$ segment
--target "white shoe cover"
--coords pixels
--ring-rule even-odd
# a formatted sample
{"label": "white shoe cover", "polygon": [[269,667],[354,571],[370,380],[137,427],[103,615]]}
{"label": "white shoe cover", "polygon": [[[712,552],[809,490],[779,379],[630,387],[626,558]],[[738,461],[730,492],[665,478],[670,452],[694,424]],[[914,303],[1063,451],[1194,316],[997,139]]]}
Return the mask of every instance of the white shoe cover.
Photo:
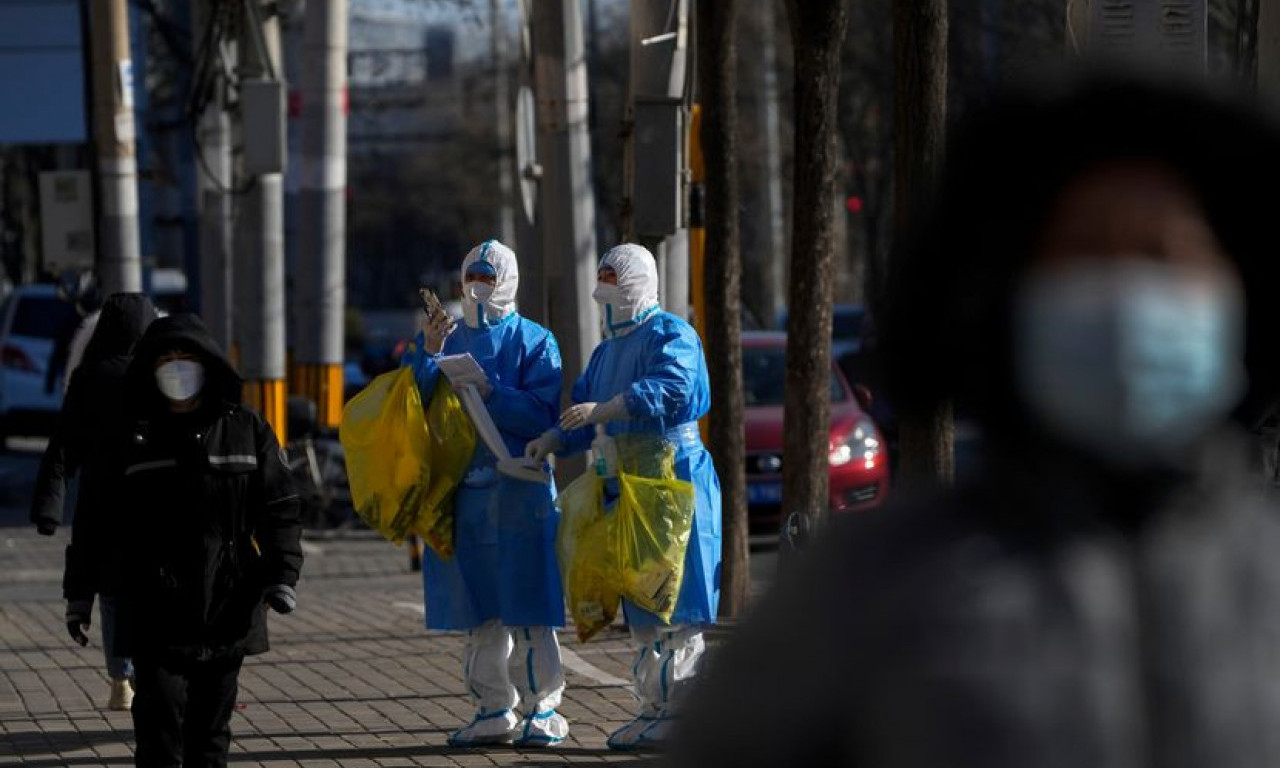
{"label": "white shoe cover", "polygon": [[507,709],[488,714],[478,713],[468,725],[451,734],[448,738],[448,745],[452,747],[467,747],[507,743],[513,738],[512,730],[519,721],[511,710]]}
{"label": "white shoe cover", "polygon": [[514,744],[518,747],[548,747],[561,743],[568,736],[569,728],[567,720],[554,709],[543,713],[526,715],[517,726]]}
{"label": "white shoe cover", "polygon": [[642,734],[649,728],[661,720],[657,716],[642,715],[614,732],[607,740],[607,746],[611,749],[619,751],[632,751],[640,748]]}

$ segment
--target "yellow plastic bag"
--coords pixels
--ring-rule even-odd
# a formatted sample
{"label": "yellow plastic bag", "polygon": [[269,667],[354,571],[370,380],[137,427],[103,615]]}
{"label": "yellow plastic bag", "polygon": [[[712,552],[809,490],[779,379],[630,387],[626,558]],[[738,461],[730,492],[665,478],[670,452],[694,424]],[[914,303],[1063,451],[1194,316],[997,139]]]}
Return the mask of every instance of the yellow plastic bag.
{"label": "yellow plastic bag", "polygon": [[429,482],[414,531],[443,558],[447,559],[453,555],[453,494],[465,475],[474,451],[477,437],[474,427],[455,392],[441,377],[432,396],[426,415],[427,430],[430,440]]}
{"label": "yellow plastic bag", "polygon": [[[557,546],[567,600],[580,640],[586,641],[615,619],[620,598],[624,596],[669,623],[677,601],[683,577],[685,555],[691,534],[694,509],[693,484],[674,478],[674,448],[652,436],[623,436],[617,441],[620,462],[619,497],[613,511],[604,511],[604,482],[591,471],[577,479],[557,497],[561,520]],[[639,468],[657,476],[646,477],[631,473]]]}
{"label": "yellow plastic bag", "polygon": [[452,492],[460,482],[475,445],[475,432],[451,388],[438,386],[425,413],[412,370],[405,367],[378,377],[345,406],[339,436],[344,448],[353,503],[359,516],[372,528],[395,543],[400,543],[413,531],[444,558],[452,556],[453,542]]}
{"label": "yellow plastic bag", "polygon": [[621,474],[619,499],[616,512],[612,515],[621,576],[621,593],[639,606],[659,616],[665,624],[670,622],[683,579],[685,557],[691,534],[694,509],[694,491],[691,482],[674,479],[657,479]]}
{"label": "yellow plastic bag", "polygon": [[621,595],[617,577],[617,563],[612,557],[615,549],[608,545],[607,538],[610,532],[605,523],[603,500],[603,481],[593,472],[586,472],[558,494],[556,501],[561,513],[557,542],[557,551],[568,608],[580,640],[585,641],[613,622],[616,616]]}

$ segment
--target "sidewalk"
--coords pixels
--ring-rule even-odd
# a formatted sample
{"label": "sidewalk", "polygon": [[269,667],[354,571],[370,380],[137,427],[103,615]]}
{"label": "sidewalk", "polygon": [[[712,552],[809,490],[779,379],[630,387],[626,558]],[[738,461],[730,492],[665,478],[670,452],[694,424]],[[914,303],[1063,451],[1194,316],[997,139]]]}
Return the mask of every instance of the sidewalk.
{"label": "sidewalk", "polygon": [[[470,719],[472,708],[463,693],[460,657],[464,638],[457,634],[428,634],[422,626],[422,589],[419,575],[409,573],[406,552],[378,539],[355,535],[340,539],[309,540],[297,612],[285,618],[271,614],[272,652],[248,660],[241,676],[240,710],[233,719],[232,766],[538,766],[609,762],[642,765],[654,760],[610,752],[604,745],[608,733],[628,720],[633,704],[625,683],[629,661],[624,629],[615,626],[584,646],[569,631],[561,632],[568,683],[562,713],[571,721],[571,739],[558,749],[521,752],[508,747],[456,751],[445,746],[446,735]],[[132,729],[129,714],[104,711],[107,687],[97,626],[90,647],[82,649],[66,637],[60,588],[65,529],[50,540],[26,528],[0,531],[0,690],[0,766],[132,766]]]}

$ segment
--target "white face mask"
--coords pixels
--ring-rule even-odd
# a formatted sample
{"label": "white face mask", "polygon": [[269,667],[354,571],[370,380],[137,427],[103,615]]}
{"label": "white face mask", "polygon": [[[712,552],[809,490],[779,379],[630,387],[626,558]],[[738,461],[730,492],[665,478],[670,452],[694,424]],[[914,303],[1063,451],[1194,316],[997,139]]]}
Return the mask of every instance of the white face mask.
{"label": "white face mask", "polygon": [[473,281],[465,284],[465,291],[468,298],[473,302],[477,304],[485,304],[492,296],[497,286],[479,281]]}
{"label": "white face mask", "polygon": [[607,339],[626,335],[640,325],[660,308],[656,303],[642,309],[635,304],[627,301],[627,297],[620,286],[598,282],[592,296],[601,309],[603,330]]}
{"label": "white face mask", "polygon": [[1026,278],[1021,287],[1015,311],[1015,365],[1020,392],[1044,427],[1063,439],[1117,465],[1135,467],[1166,466],[1183,463],[1189,449],[1226,418],[1243,393],[1246,383],[1243,362],[1243,297],[1239,286],[1230,278],[1135,258],[1123,260],[1083,260]]}
{"label": "white face mask", "polygon": [[176,360],[162,364],[156,369],[155,374],[158,388],[165,397],[176,402],[183,402],[191,399],[200,393],[204,384],[204,368],[200,362],[187,360]]}

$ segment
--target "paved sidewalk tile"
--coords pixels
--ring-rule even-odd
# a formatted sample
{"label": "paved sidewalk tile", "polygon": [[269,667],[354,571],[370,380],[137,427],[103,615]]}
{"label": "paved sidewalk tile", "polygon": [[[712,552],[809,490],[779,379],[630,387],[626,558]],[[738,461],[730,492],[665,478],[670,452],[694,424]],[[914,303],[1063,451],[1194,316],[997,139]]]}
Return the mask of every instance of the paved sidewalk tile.
{"label": "paved sidewalk tile", "polygon": [[[471,719],[472,707],[462,692],[461,660],[464,638],[458,633],[429,633],[422,627],[421,578],[409,572],[406,552],[367,535],[307,539],[307,561],[296,614],[270,617],[272,652],[248,660],[243,671],[230,762],[235,766],[375,768],[393,766],[544,766],[587,763],[647,764],[654,759],[613,753],[605,747],[606,735],[629,719],[634,703],[624,683],[629,662],[624,629],[615,626],[584,646],[568,631],[562,632],[568,686],[561,711],[571,722],[571,738],[557,749],[522,751],[504,747],[456,751],[444,745],[447,734]],[[128,714],[105,711],[108,688],[96,626],[90,647],[81,649],[66,638],[60,587],[65,531],[48,539],[26,529],[0,529],[0,572],[9,575],[0,586],[0,765],[39,768],[132,765],[132,725]]]}

